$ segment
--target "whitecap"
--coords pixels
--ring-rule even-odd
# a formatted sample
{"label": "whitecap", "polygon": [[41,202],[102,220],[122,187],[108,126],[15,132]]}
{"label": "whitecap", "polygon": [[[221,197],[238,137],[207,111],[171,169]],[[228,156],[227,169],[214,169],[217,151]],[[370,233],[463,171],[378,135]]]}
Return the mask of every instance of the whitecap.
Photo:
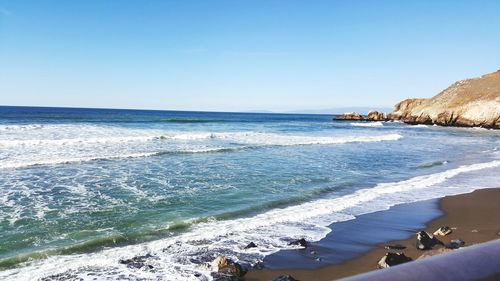
{"label": "whitecap", "polygon": [[351,126],[360,127],[380,127],[385,125],[380,121],[376,121],[378,122],[358,122],[350,123]]}

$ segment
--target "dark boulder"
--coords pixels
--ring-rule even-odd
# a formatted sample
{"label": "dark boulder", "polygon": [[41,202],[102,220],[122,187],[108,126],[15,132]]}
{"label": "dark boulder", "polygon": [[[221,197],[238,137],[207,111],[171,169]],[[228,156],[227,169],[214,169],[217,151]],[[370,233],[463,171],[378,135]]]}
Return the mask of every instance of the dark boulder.
{"label": "dark boulder", "polygon": [[451,240],[450,243],[445,244],[445,247],[449,249],[457,249],[462,247],[466,244],[465,243],[463,240],[457,239],[455,240]]}
{"label": "dark boulder", "polygon": [[254,248],[258,246],[253,242],[251,242],[246,246],[245,245],[244,249]]}
{"label": "dark boulder", "polygon": [[379,269],[392,267],[393,266],[411,261],[413,260],[402,253],[387,253],[379,260],[378,265]]}
{"label": "dark boulder", "polygon": [[417,249],[422,250],[427,250],[431,249],[436,245],[443,245],[443,243],[433,236],[424,231],[421,231],[416,234],[417,238],[416,245]]}
{"label": "dark boulder", "polygon": [[154,268],[151,264],[147,264],[147,260],[154,257],[150,254],[146,254],[148,255],[141,256],[137,256],[130,259],[123,260],[119,260],[119,263],[121,264],[128,265],[126,266],[130,268],[143,269],[149,269],[149,270]]}
{"label": "dark boulder", "polygon": [[288,245],[293,245],[303,247],[307,247],[307,241],[303,238],[296,240],[289,243]]}

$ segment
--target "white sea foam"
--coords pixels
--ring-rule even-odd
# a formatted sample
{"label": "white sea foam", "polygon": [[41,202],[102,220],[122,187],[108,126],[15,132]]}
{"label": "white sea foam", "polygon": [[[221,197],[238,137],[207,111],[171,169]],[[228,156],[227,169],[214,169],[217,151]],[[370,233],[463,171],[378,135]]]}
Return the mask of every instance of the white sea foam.
{"label": "white sea foam", "polygon": [[0,125],[0,131],[22,131],[35,130],[42,129],[43,127],[43,125],[33,124],[29,124],[27,125]]}
{"label": "white sea foam", "polygon": [[111,160],[133,158],[146,157],[153,156],[158,153],[137,153],[121,155],[105,156],[85,157],[63,158],[57,158],[38,160],[39,161],[25,162],[20,161],[18,162],[14,161],[12,162],[0,163],[0,168],[6,169],[11,168],[20,168],[41,165],[51,165],[73,163],[86,162],[90,161],[103,160]]}
{"label": "white sea foam", "polygon": [[378,121],[376,122],[358,122],[350,123],[351,126],[360,127],[380,127],[384,125],[382,122]]}
{"label": "white sea foam", "polygon": [[45,139],[23,140],[0,140],[0,146],[6,147],[21,146],[42,146],[46,145],[51,146],[85,145],[92,144],[108,144],[130,142],[138,142],[149,141],[154,139],[157,137],[151,136],[137,137],[131,136],[126,137],[116,137],[94,138],[89,138],[59,139]]}
{"label": "white sea foam", "polygon": [[143,142],[155,140],[204,140],[211,139],[230,140],[245,143],[268,145],[296,145],[319,144],[337,144],[353,142],[371,142],[395,140],[402,138],[402,136],[398,134],[372,135],[360,136],[334,136],[330,137],[322,136],[311,136],[289,135],[270,133],[244,132],[230,133],[169,133],[157,135],[131,136],[88,138],[56,139],[5,140],[0,140],[0,146],[6,147],[25,146],[67,146],[74,145],[78,146],[92,144],[107,144],[137,142]]}
{"label": "white sea foam", "polygon": [[[419,176],[398,182],[382,183],[370,188],[362,189],[350,194],[334,198],[326,198],[284,208],[277,208],[253,217],[222,221],[211,221],[192,226],[188,232],[177,236],[132,246],[108,249],[97,253],[59,256],[53,256],[41,261],[33,261],[24,266],[0,272],[0,278],[4,280],[29,280],[57,274],[71,274],[85,280],[91,280],[97,276],[101,279],[115,279],[119,276],[126,276],[131,279],[161,280],[198,280],[194,276],[195,272],[205,274],[199,280],[210,280],[208,268],[199,263],[208,261],[217,255],[222,254],[241,262],[254,262],[277,250],[289,247],[284,237],[295,238],[303,237],[309,240],[319,240],[331,230],[326,226],[333,222],[350,219],[357,215],[386,209],[393,205],[406,202],[411,202],[471,191],[473,187],[469,186],[465,187],[455,186],[447,181],[461,175],[491,169],[495,172],[500,166],[500,160],[487,162],[461,166],[438,173]],[[154,266],[155,272],[130,268],[118,263],[119,259],[128,258],[148,253],[158,258],[147,259],[147,263]],[[244,251],[243,247],[250,242],[255,242],[260,247]]]}
{"label": "white sea foam", "polygon": [[[125,130],[126,136],[123,129],[117,130],[111,128],[109,133],[104,129],[99,129],[100,137],[95,137],[96,133],[90,137],[82,138],[78,130],[74,134],[80,137],[68,138],[67,127],[62,134],[65,138],[58,138],[61,134],[52,139],[47,138],[56,134],[53,129],[41,139],[0,139],[0,160],[1,158],[0,168],[20,168],[38,165],[51,165],[102,160],[109,160],[144,157],[148,157],[167,154],[220,152],[243,149],[249,147],[276,146],[311,145],[329,145],[349,143],[391,141],[399,140],[403,137],[398,134],[343,136],[313,136],[252,132],[165,132],[154,130]],[[83,127],[82,131],[96,130],[96,127]]]}
{"label": "white sea foam", "polygon": [[265,133],[257,133],[251,132],[249,133],[229,133],[213,134],[212,138],[227,139],[243,143],[267,145],[279,145],[283,146],[296,145],[332,144],[338,144],[360,142],[369,142],[392,141],[398,140],[403,137],[399,134],[370,135],[358,136],[334,136],[330,137],[326,136],[312,136],[288,135]]}

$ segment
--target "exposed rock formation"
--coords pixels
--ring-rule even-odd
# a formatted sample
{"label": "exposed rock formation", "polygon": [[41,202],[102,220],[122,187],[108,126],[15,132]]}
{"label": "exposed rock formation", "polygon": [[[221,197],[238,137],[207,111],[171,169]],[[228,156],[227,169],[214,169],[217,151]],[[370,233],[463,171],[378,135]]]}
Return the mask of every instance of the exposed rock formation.
{"label": "exposed rock formation", "polygon": [[223,256],[218,256],[212,261],[210,265],[211,269],[216,271],[212,273],[212,277],[214,277],[214,280],[220,281],[225,280],[223,281],[230,280],[240,280],[245,275],[247,271],[239,264],[230,260]]}
{"label": "exposed rock formation", "polygon": [[376,111],[369,111],[367,115],[365,119],[365,120],[370,121],[385,121],[386,119],[386,115],[384,113]]}
{"label": "exposed rock formation", "polygon": [[344,120],[365,121],[384,121],[387,119],[385,114],[381,112],[375,111],[370,111],[366,116],[362,116],[362,115],[356,112],[349,112],[342,114],[344,115],[339,115],[335,117],[335,120]]}
{"label": "exposed rock formation", "polygon": [[470,127],[474,126],[489,128],[500,128],[500,70],[496,72],[484,75],[478,78],[463,80],[455,83],[437,95],[429,99],[408,99],[396,104],[394,111],[386,116],[390,120],[400,120],[406,123],[413,124],[434,124],[446,126],[463,126]]}
{"label": "exposed rock formation", "polygon": [[434,236],[424,231],[419,231],[416,235],[417,240],[416,242],[416,246],[418,250],[427,250],[431,249],[436,245],[441,244],[439,245],[443,245],[444,244],[440,241]]}
{"label": "exposed rock formation", "polygon": [[348,112],[341,115],[339,115],[334,118],[337,120],[364,120],[364,119],[359,113],[355,112]]}

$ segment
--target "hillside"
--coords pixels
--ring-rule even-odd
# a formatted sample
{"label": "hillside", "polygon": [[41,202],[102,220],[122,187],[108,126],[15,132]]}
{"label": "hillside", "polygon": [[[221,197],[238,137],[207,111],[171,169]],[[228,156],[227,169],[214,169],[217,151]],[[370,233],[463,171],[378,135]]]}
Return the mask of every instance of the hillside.
{"label": "hillside", "polygon": [[446,126],[479,126],[487,128],[500,128],[500,70],[496,72],[484,75],[478,78],[462,80],[453,84],[435,96],[429,99],[408,99],[396,104],[394,111],[386,116],[390,120],[400,120],[406,123],[413,124],[434,124]]}

